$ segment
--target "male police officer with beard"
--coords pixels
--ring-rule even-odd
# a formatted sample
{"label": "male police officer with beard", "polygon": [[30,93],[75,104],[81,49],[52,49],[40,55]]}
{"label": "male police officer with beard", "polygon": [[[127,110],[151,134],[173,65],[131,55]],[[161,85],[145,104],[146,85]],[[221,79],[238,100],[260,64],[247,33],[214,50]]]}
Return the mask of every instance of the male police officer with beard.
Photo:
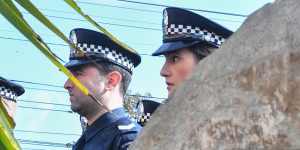
{"label": "male police officer with beard", "polygon": [[117,44],[108,37],[102,33],[86,29],[73,29],[70,34],[70,41],[76,45],[77,49],[71,49],[70,61],[65,65],[82,84],[88,88],[91,93],[104,105],[102,106],[97,103],[90,97],[85,95],[69,80],[67,80],[64,86],[68,91],[70,96],[71,108],[72,110],[87,119],[87,127],[83,134],[73,147],[73,150],[120,150],[127,149],[140,131],[141,127],[130,119],[128,114],[124,110],[123,105],[124,95],[130,82],[133,69],[135,67],[140,63],[141,59],[137,53],[126,49]]}

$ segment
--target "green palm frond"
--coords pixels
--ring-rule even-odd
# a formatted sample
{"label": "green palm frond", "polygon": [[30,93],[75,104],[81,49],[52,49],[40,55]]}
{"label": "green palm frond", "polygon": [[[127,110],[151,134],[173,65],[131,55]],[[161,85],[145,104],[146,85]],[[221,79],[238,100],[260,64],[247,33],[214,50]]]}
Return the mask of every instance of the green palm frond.
{"label": "green palm frond", "polygon": [[102,32],[119,45],[128,50],[134,53],[137,53],[137,51],[135,51],[135,50],[124,43],[120,41],[113,35],[103,27],[100,25],[89,16],[84,13],[81,9],[76,3],[74,0],[63,0],[78,13],[83,17],[89,22]]}

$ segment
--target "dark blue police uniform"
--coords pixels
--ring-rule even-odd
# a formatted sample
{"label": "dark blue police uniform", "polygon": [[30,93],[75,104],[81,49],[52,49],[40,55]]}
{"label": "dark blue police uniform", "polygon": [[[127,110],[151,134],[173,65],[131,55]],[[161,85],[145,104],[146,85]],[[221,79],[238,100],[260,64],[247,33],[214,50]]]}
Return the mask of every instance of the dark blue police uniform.
{"label": "dark blue police uniform", "polygon": [[118,108],[111,111],[113,112],[108,112],[98,118],[92,125],[87,127],[86,131],[84,133],[73,147],[73,150],[126,150],[136,137],[141,129],[141,127],[130,119],[128,115],[124,110],[124,108]]}

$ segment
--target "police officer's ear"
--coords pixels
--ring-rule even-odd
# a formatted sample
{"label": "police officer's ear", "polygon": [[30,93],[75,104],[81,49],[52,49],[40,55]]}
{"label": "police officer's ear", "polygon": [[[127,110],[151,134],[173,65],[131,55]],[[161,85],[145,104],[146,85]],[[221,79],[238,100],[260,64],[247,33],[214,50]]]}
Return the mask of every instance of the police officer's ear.
{"label": "police officer's ear", "polygon": [[111,90],[118,86],[120,86],[120,84],[122,80],[122,76],[120,72],[116,71],[113,71],[111,72],[106,75],[106,90]]}

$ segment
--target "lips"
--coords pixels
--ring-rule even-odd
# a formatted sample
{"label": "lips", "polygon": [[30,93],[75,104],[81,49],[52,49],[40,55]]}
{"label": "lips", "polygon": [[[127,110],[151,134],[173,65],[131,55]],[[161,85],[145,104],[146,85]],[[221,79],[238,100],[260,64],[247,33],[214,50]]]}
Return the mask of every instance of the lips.
{"label": "lips", "polygon": [[72,94],[69,90],[68,92],[69,94],[69,99],[71,103],[73,100],[73,95],[74,97],[73,92]]}
{"label": "lips", "polygon": [[75,96],[71,93],[69,93],[70,100],[71,98],[71,97]]}
{"label": "lips", "polygon": [[69,94],[69,99],[71,100],[73,96],[72,94]]}
{"label": "lips", "polygon": [[69,96],[73,96],[72,91],[69,89],[67,89]]}
{"label": "lips", "polygon": [[170,82],[166,82],[167,86],[167,90],[170,91],[171,89],[174,85],[174,84]]}

